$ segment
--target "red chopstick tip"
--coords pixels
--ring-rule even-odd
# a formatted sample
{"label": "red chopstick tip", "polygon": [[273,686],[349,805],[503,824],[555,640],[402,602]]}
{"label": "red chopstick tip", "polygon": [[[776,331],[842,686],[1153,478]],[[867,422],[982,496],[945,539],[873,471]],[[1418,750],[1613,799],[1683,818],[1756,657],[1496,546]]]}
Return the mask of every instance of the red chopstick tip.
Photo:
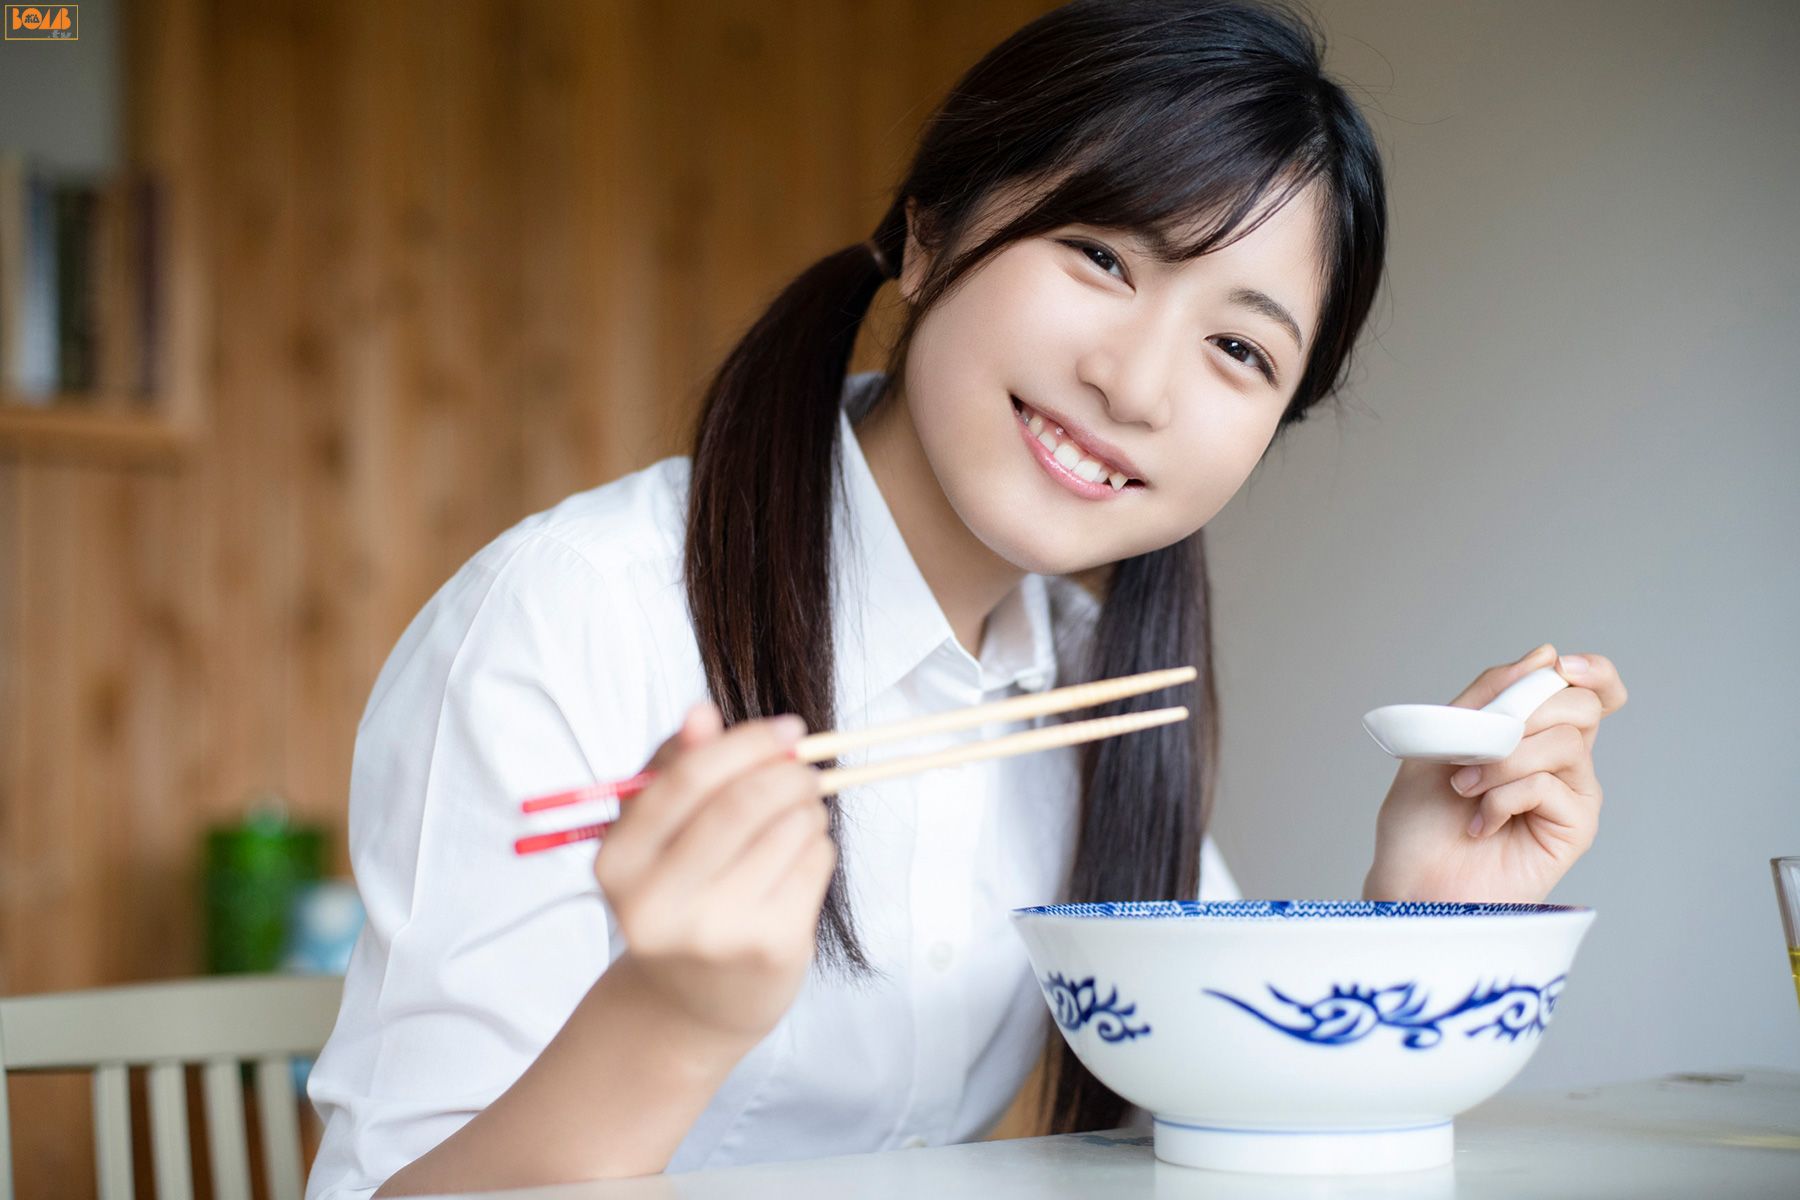
{"label": "red chopstick tip", "polygon": [[647,768],[638,774],[622,780],[610,782],[598,782],[562,792],[528,799],[521,802],[520,811],[528,814],[595,800],[623,799],[635,796],[655,777],[655,770]]}
{"label": "red chopstick tip", "polygon": [[579,841],[600,838],[612,822],[605,822],[545,833],[525,836],[514,841],[515,855],[521,856],[559,847]]}

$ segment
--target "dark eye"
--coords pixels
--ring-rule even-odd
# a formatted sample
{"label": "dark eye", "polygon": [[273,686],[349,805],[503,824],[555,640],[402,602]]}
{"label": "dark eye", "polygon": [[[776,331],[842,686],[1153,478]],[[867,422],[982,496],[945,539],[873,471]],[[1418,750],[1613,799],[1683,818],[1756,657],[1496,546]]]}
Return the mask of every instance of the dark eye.
{"label": "dark eye", "polygon": [[[1227,335],[1216,338],[1215,344],[1220,344],[1227,354],[1237,361],[1253,365],[1271,383],[1275,382],[1275,374],[1271,360],[1253,344],[1243,339]],[[1245,355],[1240,357],[1239,350]]]}
{"label": "dark eye", "polygon": [[[1122,265],[1116,256],[1102,246],[1089,242],[1077,240],[1064,240],[1063,244],[1079,250],[1104,271],[1110,274],[1113,267]],[[1115,278],[1124,279],[1121,274]]]}

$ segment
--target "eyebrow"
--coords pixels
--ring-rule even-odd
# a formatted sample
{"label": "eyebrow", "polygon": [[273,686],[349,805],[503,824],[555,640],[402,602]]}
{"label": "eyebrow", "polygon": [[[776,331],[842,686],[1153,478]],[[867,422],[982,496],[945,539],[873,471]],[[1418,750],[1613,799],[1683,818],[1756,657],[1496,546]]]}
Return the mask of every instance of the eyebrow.
{"label": "eyebrow", "polygon": [[[1227,295],[1228,303],[1249,309],[1279,324],[1288,332],[1298,348],[1305,353],[1305,343],[1299,325],[1287,308],[1266,293],[1254,288],[1236,287]],[[1133,235],[1153,258],[1166,265],[1173,265],[1176,260],[1173,244],[1160,230],[1151,229],[1139,232]]]}
{"label": "eyebrow", "polygon": [[1259,290],[1241,287],[1232,289],[1227,298],[1229,303],[1249,308],[1283,326],[1290,334],[1299,349],[1304,352],[1304,340],[1298,325],[1288,310],[1273,298]]}

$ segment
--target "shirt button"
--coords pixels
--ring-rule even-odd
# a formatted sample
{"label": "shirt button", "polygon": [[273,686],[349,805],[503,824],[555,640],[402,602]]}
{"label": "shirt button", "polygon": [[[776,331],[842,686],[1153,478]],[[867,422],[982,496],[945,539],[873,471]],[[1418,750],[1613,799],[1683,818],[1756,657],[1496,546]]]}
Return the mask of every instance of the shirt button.
{"label": "shirt button", "polygon": [[926,1138],[915,1135],[907,1137],[901,1144],[902,1149],[913,1149],[922,1148],[927,1145]]}
{"label": "shirt button", "polygon": [[954,957],[953,947],[948,942],[938,941],[931,946],[927,955],[927,961],[931,967],[939,971],[944,971],[949,967]]}
{"label": "shirt button", "polygon": [[1047,676],[1042,671],[1030,670],[1019,675],[1017,681],[1022,688],[1029,691],[1036,691],[1044,689],[1048,682]]}

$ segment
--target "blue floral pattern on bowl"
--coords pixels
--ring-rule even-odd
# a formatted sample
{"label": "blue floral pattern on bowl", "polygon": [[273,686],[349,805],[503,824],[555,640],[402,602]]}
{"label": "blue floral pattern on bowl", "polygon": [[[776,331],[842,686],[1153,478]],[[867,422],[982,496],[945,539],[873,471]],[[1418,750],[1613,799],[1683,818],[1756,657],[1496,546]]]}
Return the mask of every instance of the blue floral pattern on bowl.
{"label": "blue floral pattern on bowl", "polygon": [[1118,990],[1115,986],[1106,1000],[1099,1000],[1094,976],[1073,983],[1060,973],[1053,973],[1041,983],[1050,999],[1055,1018],[1060,1025],[1071,1032],[1078,1031],[1092,1019],[1098,1037],[1107,1042],[1120,1042],[1147,1035],[1152,1031],[1148,1023],[1133,1027],[1128,1021],[1136,1012],[1136,1004],[1118,1005]]}
{"label": "blue floral pattern on bowl", "polygon": [[1527,1033],[1540,1034],[1549,1022],[1566,976],[1560,975],[1541,986],[1514,983],[1475,986],[1463,1000],[1434,1014],[1427,1014],[1428,995],[1411,982],[1382,988],[1334,986],[1329,995],[1309,1003],[1294,1000],[1271,984],[1266,987],[1273,997],[1294,1012],[1283,1021],[1243,999],[1209,988],[1204,993],[1231,1003],[1275,1029],[1298,1040],[1320,1045],[1341,1045],[1359,1041],[1383,1027],[1402,1031],[1401,1043],[1409,1049],[1422,1050],[1438,1045],[1446,1035],[1445,1024],[1476,1013],[1490,1018],[1463,1031],[1470,1038],[1489,1031],[1497,1038],[1513,1040]]}

